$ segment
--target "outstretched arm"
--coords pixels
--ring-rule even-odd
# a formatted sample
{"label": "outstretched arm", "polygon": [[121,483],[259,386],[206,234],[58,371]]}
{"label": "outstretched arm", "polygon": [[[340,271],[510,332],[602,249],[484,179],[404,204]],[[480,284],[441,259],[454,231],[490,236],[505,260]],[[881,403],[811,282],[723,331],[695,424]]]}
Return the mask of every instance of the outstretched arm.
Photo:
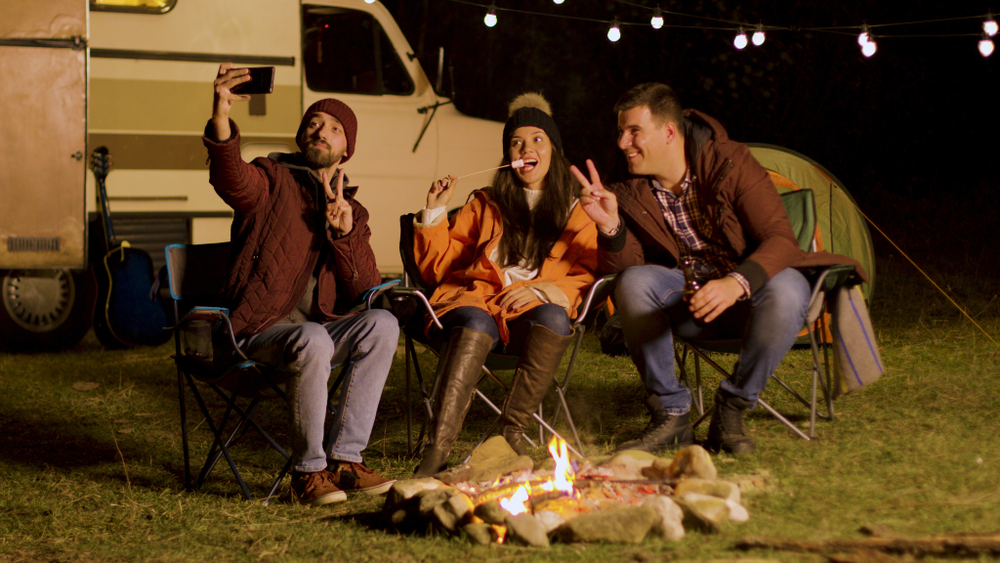
{"label": "outstretched arm", "polygon": [[233,68],[233,64],[228,62],[220,65],[218,73],[214,83],[214,96],[213,111],[211,120],[214,131],[216,141],[224,141],[230,138],[232,134],[229,122],[229,114],[234,101],[248,101],[251,97],[247,95],[232,94],[231,89],[237,85],[250,80],[249,69],[243,68]]}

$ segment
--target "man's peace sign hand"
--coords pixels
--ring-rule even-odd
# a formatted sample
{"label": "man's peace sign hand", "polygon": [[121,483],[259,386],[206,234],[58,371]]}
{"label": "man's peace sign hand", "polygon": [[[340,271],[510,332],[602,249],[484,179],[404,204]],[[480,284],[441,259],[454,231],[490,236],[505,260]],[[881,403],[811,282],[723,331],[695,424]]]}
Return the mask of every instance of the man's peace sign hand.
{"label": "man's peace sign hand", "polygon": [[325,212],[326,220],[336,237],[341,237],[350,233],[353,227],[353,217],[351,205],[344,197],[343,193],[344,183],[344,172],[342,168],[338,171],[336,183],[336,192],[331,188],[329,174],[326,170],[321,171],[320,175],[327,198],[327,204]]}

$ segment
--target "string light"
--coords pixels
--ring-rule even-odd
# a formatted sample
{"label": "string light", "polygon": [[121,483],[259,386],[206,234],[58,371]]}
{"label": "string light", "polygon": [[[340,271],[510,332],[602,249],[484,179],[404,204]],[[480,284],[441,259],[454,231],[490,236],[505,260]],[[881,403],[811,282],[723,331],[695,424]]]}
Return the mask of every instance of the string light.
{"label": "string light", "polygon": [[874,36],[869,32],[863,32],[867,40],[862,46],[862,53],[867,59],[873,56],[877,50],[877,45]]}
{"label": "string light", "polygon": [[565,1],[563,0],[553,0],[554,3],[558,5],[560,5]]}
{"label": "string light", "polygon": [[654,29],[659,29],[663,26],[664,22],[661,9],[658,5],[654,10],[653,15],[650,21],[651,25]]}
{"label": "string light", "polygon": [[372,4],[376,1],[374,0],[365,0],[365,3],[370,4]]}
{"label": "string light", "polygon": [[608,39],[613,42],[616,42],[620,39],[621,35],[619,27],[619,21],[616,17],[612,22],[607,34]]}
{"label": "string light", "polygon": [[484,22],[486,26],[491,28],[495,26],[497,22],[497,17],[495,11],[495,5],[491,4],[485,17],[484,18]]}
{"label": "string light", "polygon": [[759,24],[756,29],[752,36],[752,41],[753,45],[757,46],[761,46],[765,41],[765,34],[762,25]]}
{"label": "string light", "polygon": [[987,36],[992,37],[996,35],[998,31],[998,24],[993,18],[992,13],[987,13],[987,19],[983,22],[982,27],[984,32]]}
{"label": "string light", "polygon": [[738,33],[734,40],[734,45],[736,49],[741,50],[747,46],[748,42],[746,34],[743,27],[738,28]]}
{"label": "string light", "polygon": [[858,37],[857,41],[860,47],[864,47],[869,41],[869,31],[867,25],[862,25],[862,30]]}
{"label": "string light", "polygon": [[994,49],[994,44],[991,38],[985,34],[979,42],[978,47],[979,51],[984,58],[989,57],[993,53]]}

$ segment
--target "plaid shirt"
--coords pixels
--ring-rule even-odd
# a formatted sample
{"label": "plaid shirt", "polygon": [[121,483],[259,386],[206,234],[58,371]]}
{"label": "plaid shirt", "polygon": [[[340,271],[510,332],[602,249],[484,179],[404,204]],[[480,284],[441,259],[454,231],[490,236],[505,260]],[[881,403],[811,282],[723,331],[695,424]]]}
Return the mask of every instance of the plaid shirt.
{"label": "plaid shirt", "polygon": [[706,219],[699,201],[697,190],[692,189],[692,179],[689,167],[680,184],[681,193],[678,195],[664,188],[653,178],[649,179],[653,193],[660,205],[665,220],[677,238],[682,257],[689,257],[693,264],[695,276],[703,280],[717,279],[726,276],[733,277],[744,289],[743,299],[750,295],[750,285],[744,276],[735,272],[738,256],[728,247],[712,242],[713,234],[713,225]]}

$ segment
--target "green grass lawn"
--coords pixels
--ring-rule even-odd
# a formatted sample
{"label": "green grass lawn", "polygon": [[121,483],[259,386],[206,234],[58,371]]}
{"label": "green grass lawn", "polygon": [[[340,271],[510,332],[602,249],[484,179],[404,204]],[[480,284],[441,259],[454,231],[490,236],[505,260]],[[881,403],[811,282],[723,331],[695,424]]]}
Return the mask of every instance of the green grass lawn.
{"label": "green grass lawn", "polygon": [[[383,530],[376,516],[382,501],[363,496],[320,510],[301,508],[280,500],[267,505],[243,501],[226,466],[220,465],[201,492],[184,492],[176,380],[169,344],[159,348],[112,351],[103,350],[92,335],[70,352],[42,354],[0,352],[0,561],[381,561],[528,560],[633,561],[759,558],[786,561],[826,561],[822,555],[767,550],[739,551],[733,546],[743,537],[804,539],[861,538],[859,527],[881,525],[913,538],[960,532],[990,532],[1000,528],[1000,349],[898,260],[886,259],[871,312],[887,370],[880,382],[836,400],[836,421],[818,423],[818,440],[805,443],[758,409],[747,420],[758,445],[756,454],[744,457],[715,456],[720,475],[760,473],[769,476],[767,490],[744,499],[752,517],[746,524],[727,524],[718,535],[692,533],[676,544],[651,539],[639,546],[601,545],[555,545],[547,551],[507,546],[474,547],[457,540],[401,535]],[[629,359],[602,356],[595,335],[586,338],[570,394],[571,407],[589,455],[606,455],[616,444],[636,436],[647,423],[639,379]],[[366,463],[387,476],[410,476],[417,461],[407,456],[403,365],[400,347],[366,454]],[[234,452],[242,456],[251,485],[260,492],[282,465],[251,432]],[[992,286],[976,278],[963,303],[992,338],[1000,338],[1000,326]],[[491,421],[490,412],[476,401],[452,461],[467,453]],[[778,374],[801,387],[808,383],[809,350],[792,350]],[[765,397],[804,427],[807,413],[772,386]],[[268,405],[261,414],[283,440],[284,412],[276,405]],[[194,462],[198,465],[211,440],[203,426],[193,431]],[[710,375],[705,383],[709,399],[718,380]]]}

